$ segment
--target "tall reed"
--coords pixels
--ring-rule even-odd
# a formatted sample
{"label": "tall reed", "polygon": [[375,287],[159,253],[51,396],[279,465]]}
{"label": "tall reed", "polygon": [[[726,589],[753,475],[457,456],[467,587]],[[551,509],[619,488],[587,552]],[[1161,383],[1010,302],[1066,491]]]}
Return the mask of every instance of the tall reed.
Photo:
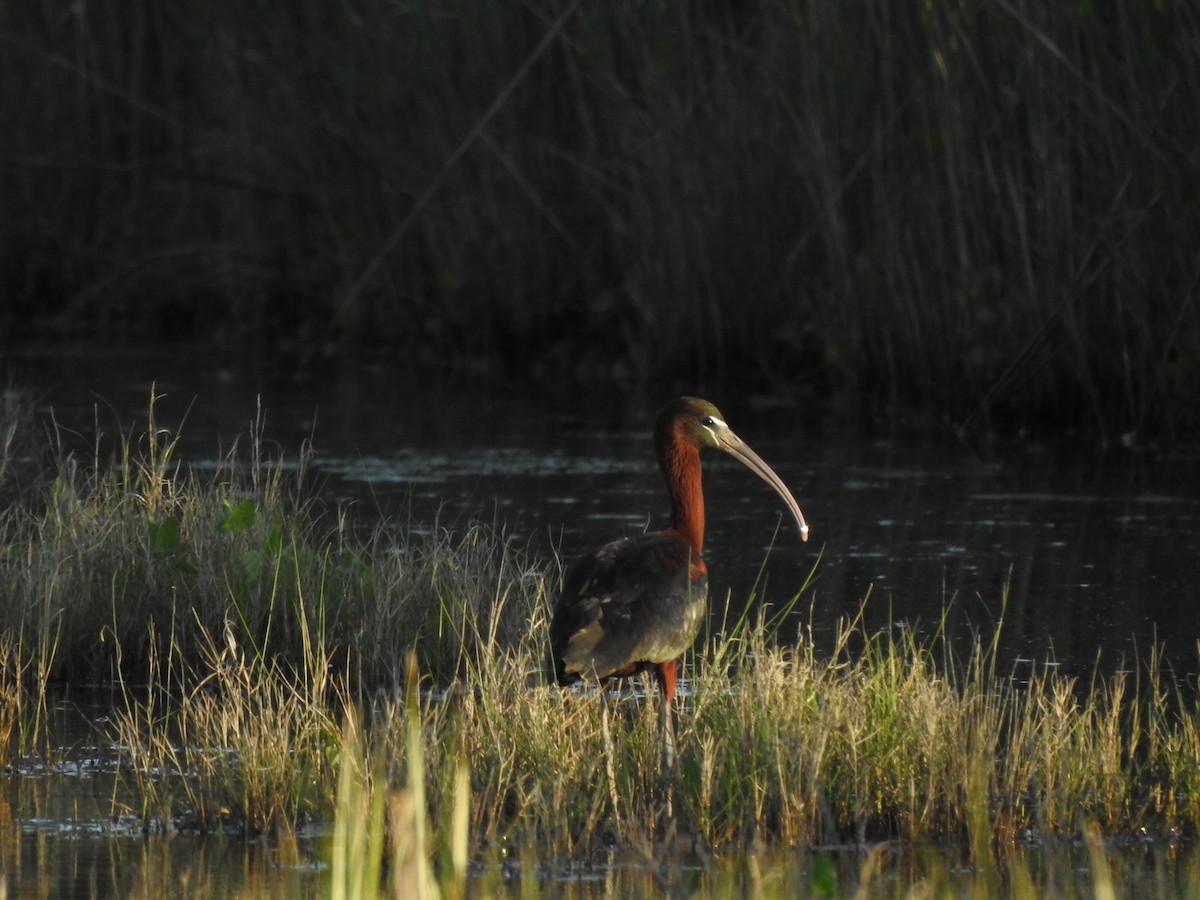
{"label": "tall reed", "polygon": [[[976,0],[897,7],[893,3],[581,4],[558,34],[554,24],[569,0],[503,5],[472,0],[402,6],[276,2],[249,14],[228,1],[158,14],[139,4],[77,6],[57,19],[28,4],[8,7],[0,20],[0,119],[24,124],[0,134],[0,157],[21,176],[0,181],[0,265],[13,321],[79,335],[181,337],[215,325],[252,347],[296,346],[310,356],[330,339],[385,349],[408,365],[564,383],[671,378],[789,385],[805,400],[876,413],[916,407],[974,427],[1070,421],[1134,440],[1143,432],[1195,436],[1200,327],[1196,304],[1200,215],[1192,202],[1200,173],[1190,137],[1199,131],[1200,23],[1189,0],[1036,6]],[[531,58],[527,76],[499,93]]]}

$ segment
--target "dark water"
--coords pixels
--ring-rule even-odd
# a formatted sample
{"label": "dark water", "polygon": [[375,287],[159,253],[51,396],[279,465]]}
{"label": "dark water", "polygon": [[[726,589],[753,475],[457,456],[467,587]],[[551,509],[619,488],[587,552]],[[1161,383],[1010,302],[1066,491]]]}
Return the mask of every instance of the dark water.
{"label": "dark water", "polygon": [[[1024,448],[981,456],[954,446],[889,439],[856,440],[801,432],[787,437],[780,422],[754,422],[753,416],[741,432],[792,486],[812,526],[812,540],[802,545],[773,492],[735,462],[714,453],[704,464],[708,520],[706,556],[712,577],[715,614],[728,601],[735,616],[750,596],[761,569],[765,582],[758,593],[768,601],[786,603],[817,564],[815,585],[801,603],[800,619],[831,640],[834,621],[854,614],[869,593],[864,615],[870,629],[898,623],[926,632],[938,625],[947,606],[951,633],[964,645],[973,632],[989,639],[1002,613],[1002,659],[1052,659],[1080,671],[1089,670],[1098,658],[1112,668],[1163,643],[1176,664],[1192,672],[1196,655],[1195,585],[1200,584],[1200,505],[1186,459],[1159,461],[1154,468],[1137,461]],[[644,422],[628,429],[532,436],[516,447],[493,444],[483,434],[446,449],[413,444],[366,456],[343,456],[334,449],[317,457],[320,467],[352,483],[370,484],[382,509],[397,508],[410,495],[417,520],[453,525],[474,514],[497,520],[518,536],[560,548],[566,560],[607,538],[661,525],[666,502]]]}
{"label": "dark water", "polygon": [[[937,626],[948,606],[950,635],[964,643],[974,631],[989,639],[1003,611],[1000,646],[1006,662],[1049,658],[1080,672],[1132,663],[1160,643],[1182,675],[1196,671],[1200,625],[1194,612],[1200,581],[1200,455],[1181,451],[1108,449],[1067,439],[972,448],[951,439],[864,436],[807,422],[789,403],[715,396],[736,429],[790,484],[812,526],[812,540],[802,545],[773,491],[721,453],[704,456],[708,522],[706,545],[715,615],[740,613],[761,571],[760,599],[786,603],[818,561],[815,583],[799,604],[819,639],[830,637],[837,618],[854,615],[869,593],[864,616],[870,629],[900,624],[926,633]],[[404,381],[384,361],[339,367],[336,374],[301,383],[209,350],[133,356],[91,351],[50,356],[35,349],[6,361],[14,379],[36,390],[40,415],[54,415],[90,457],[97,428],[107,439],[144,430],[151,385],[155,384],[158,426],[182,432],[181,456],[202,464],[246,439],[261,404],[267,438],[292,460],[306,438],[315,444],[314,470],[332,494],[357,498],[365,514],[412,521],[416,528],[459,528],[476,517],[496,523],[546,556],[558,550],[566,560],[607,539],[663,524],[666,503],[648,432],[661,397],[542,397],[474,385],[445,390]]]}
{"label": "dark water", "polygon": [[78,699],[62,696],[48,712],[52,745],[36,758],[21,760],[0,778],[0,897],[86,898],[239,897],[321,897],[322,834],[318,832],[267,840],[220,840],[184,834],[144,834],[137,801],[118,770],[118,748],[103,736],[107,707],[93,697]]}
{"label": "dark water", "polygon": [[[968,447],[953,440],[856,434],[808,421],[787,403],[716,395],[732,425],[791,486],[812,526],[812,540],[801,545],[775,494],[749,472],[720,454],[706,456],[707,548],[715,615],[739,613],[757,582],[758,602],[786,603],[816,565],[815,582],[799,604],[818,641],[831,642],[835,621],[864,609],[868,629],[900,625],[927,635],[946,617],[952,640],[964,647],[974,632],[989,640],[1001,616],[1001,665],[1051,659],[1080,674],[1131,665],[1162,644],[1181,682],[1194,688],[1200,625],[1194,612],[1200,579],[1200,459],[1186,452],[1102,448],[1072,441]],[[470,385],[447,392],[400,379],[385,362],[340,368],[327,377],[301,383],[210,350],[136,356],[87,351],[49,354],[34,349],[0,360],[14,383],[34,390],[40,419],[58,421],[68,443],[90,459],[94,443],[144,431],[152,382],[159,427],[182,431],[181,456],[201,466],[245,440],[262,401],[266,437],[291,460],[309,437],[315,446],[314,470],[332,495],[356,499],[365,513],[453,529],[481,516],[547,556],[558,551],[567,559],[606,539],[660,525],[666,504],[649,437],[650,422],[663,397],[539,397]],[[0,842],[9,888],[51,896],[157,896],[163,885],[208,884],[205,895],[303,896],[319,893],[319,836],[303,836],[292,846],[257,844],[231,851],[216,844],[138,834],[111,817],[113,780],[100,761],[57,800],[36,800],[26,781],[39,772],[10,776],[0,807]],[[110,889],[93,890],[115,871],[140,873]],[[81,811],[90,791],[96,804],[92,813]]]}

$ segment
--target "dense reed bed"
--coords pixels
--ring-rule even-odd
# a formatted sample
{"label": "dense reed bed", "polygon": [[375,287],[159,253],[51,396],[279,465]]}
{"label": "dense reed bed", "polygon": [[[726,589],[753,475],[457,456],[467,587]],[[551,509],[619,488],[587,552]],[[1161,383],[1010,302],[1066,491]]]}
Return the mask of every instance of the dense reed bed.
{"label": "dense reed bed", "polygon": [[331,345],[385,347],[410,365],[547,381],[668,379],[782,385],[847,411],[932,410],[958,424],[1085,423],[1106,435],[1195,437],[1200,356],[1198,184],[1200,21],[1191,2],[1024,5],[986,0],[939,3],[572,3],[568,1],[316,4],[274,1],[248,12],[238,4],[80,4],[65,12],[19,3],[0,11],[0,119],[23,124],[0,134],[0,206],[0,288],[10,300],[0,330],[114,338],[219,332],[226,341],[313,354]]}

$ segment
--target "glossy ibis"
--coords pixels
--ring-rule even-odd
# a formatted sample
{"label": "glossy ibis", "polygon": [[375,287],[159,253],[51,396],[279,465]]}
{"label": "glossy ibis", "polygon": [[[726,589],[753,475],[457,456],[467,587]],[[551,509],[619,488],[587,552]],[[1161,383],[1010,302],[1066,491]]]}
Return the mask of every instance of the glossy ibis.
{"label": "glossy ibis", "polygon": [[707,570],[703,560],[704,512],[699,453],[702,448],[718,448],[740,460],[776,490],[796,520],[802,539],[807,540],[809,530],[797,502],[775,472],[729,428],[717,407],[704,400],[685,396],[667,405],[658,415],[654,429],[655,448],[671,502],[670,524],[663,530],[612,541],[578,560],[569,569],[554,609],[550,630],[555,673],[560,685],[587,678],[603,682],[647,670],[655,672],[663,696],[665,721],[669,721],[669,707],[675,692],[679,658],[690,648],[700,629],[707,607]]}

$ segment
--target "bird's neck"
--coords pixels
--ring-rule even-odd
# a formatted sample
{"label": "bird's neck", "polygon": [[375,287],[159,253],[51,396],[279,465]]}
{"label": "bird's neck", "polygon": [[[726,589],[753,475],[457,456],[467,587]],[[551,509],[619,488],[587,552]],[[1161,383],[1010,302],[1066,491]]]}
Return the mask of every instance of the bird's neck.
{"label": "bird's neck", "polygon": [[705,515],[698,448],[688,445],[674,444],[665,448],[660,455],[660,463],[666,480],[671,506],[671,521],[669,529],[684,538],[692,547],[698,559],[703,547]]}

